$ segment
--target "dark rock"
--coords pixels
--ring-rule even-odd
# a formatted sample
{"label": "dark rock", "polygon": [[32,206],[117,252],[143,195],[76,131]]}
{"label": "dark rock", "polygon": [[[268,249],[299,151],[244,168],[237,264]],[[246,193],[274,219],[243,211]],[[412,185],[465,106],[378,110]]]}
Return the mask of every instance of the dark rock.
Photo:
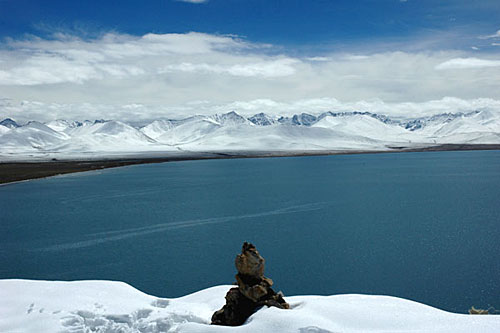
{"label": "dark rock", "polygon": [[261,126],[269,126],[275,124],[276,122],[273,117],[269,116],[264,113],[260,113],[248,118],[248,120],[256,125]]}
{"label": "dark rock", "polygon": [[238,287],[236,287],[229,290],[225,297],[226,301],[226,305],[223,306],[223,308],[215,312],[212,317],[212,324],[216,325],[237,326],[241,325],[254,313],[255,309],[254,303],[252,301],[241,294]]}
{"label": "dark rock", "polygon": [[235,260],[235,264],[238,274],[245,275],[250,277],[254,277],[259,279],[263,277],[265,260],[260,255],[253,244],[245,242],[242,248],[242,253],[238,255]]}
{"label": "dark rock", "polygon": [[241,325],[256,311],[263,306],[274,306],[283,309],[289,309],[289,304],[285,301],[281,292],[277,293],[270,287],[274,284],[272,280],[264,276],[264,272],[265,260],[259,253],[253,244],[245,242],[243,245],[241,254],[237,255],[235,263],[238,272],[236,279],[238,286],[229,290],[225,297],[226,303],[223,308],[215,312],[212,317],[212,324],[218,325],[235,326]]}
{"label": "dark rock", "polygon": [[0,121],[0,125],[2,125],[11,129],[17,128],[20,127],[15,121],[9,118],[3,119],[5,120]]}

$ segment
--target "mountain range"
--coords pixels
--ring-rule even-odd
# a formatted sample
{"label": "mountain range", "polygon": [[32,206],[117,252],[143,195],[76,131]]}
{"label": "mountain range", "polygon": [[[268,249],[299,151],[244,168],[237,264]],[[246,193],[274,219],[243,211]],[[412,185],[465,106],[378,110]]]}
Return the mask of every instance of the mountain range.
{"label": "mountain range", "polygon": [[427,117],[409,118],[400,118],[367,112],[352,111],[340,112],[326,112],[316,115],[305,113],[288,116],[272,116],[262,113],[256,114],[250,117],[245,117],[233,111],[228,113],[208,116],[196,115],[181,119],[158,119],[142,126],[135,126],[118,120],[72,121],[59,119],[45,123],[31,121],[22,125],[9,118],[0,121],[0,156],[70,155],[75,156],[82,154],[97,154],[101,155],[137,152],[209,151],[277,151],[322,150],[386,150],[392,147],[422,147],[440,144],[500,144],[500,114],[487,110],[474,110],[469,112],[443,113]]}

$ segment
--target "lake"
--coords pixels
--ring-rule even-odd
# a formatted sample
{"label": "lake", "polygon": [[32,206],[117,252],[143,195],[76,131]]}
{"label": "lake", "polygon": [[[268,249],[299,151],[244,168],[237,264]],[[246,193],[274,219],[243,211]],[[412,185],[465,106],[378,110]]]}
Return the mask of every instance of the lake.
{"label": "lake", "polygon": [[124,281],[145,292],[157,296],[176,297],[215,285],[234,283],[234,259],[244,241],[253,242],[266,261],[266,275],[275,281],[275,290],[282,290],[286,295],[355,293],[392,295],[417,301],[450,311],[465,312],[473,305],[477,307],[500,306],[500,151],[434,152],[188,161],[134,166],[75,174],[0,186],[0,278],[15,278],[61,280],[104,279]]}

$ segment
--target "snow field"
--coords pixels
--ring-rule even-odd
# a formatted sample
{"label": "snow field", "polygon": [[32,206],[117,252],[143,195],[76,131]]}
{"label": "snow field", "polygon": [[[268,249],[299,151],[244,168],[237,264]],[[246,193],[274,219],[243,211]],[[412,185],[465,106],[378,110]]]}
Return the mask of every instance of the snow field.
{"label": "snow field", "polygon": [[223,306],[225,293],[233,286],[226,285],[213,287],[182,297],[173,299],[159,298],[145,294],[122,282],[106,281],[76,281],[72,282],[19,280],[0,280],[0,332],[117,332],[285,332],[316,332],[320,333],[335,332],[441,332],[445,333],[476,332],[500,332],[500,315],[471,315],[450,313],[419,303],[395,297],[363,295],[295,296],[285,297],[292,307],[289,311],[275,308],[263,308],[251,316],[244,325],[237,327],[210,326],[211,314]]}

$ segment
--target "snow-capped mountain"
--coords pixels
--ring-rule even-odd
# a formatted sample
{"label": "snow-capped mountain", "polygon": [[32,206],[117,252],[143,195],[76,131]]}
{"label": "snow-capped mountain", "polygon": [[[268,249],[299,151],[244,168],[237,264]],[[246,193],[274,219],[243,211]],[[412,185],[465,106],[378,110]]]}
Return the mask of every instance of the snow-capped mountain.
{"label": "snow-capped mountain", "polygon": [[15,128],[20,127],[15,121],[9,118],[3,119],[5,120],[0,121],[0,125],[3,126],[7,127],[7,128],[11,129]]}
{"label": "snow-capped mountain", "polygon": [[223,126],[227,125],[231,125],[248,124],[249,120],[245,118],[233,111],[230,112],[225,114],[217,114],[210,117],[212,119],[219,124]]}
{"label": "snow-capped mountain", "polygon": [[169,120],[161,119],[163,120],[156,120],[140,129],[144,134],[151,138],[155,139],[170,130],[174,127],[174,124]]}
{"label": "snow-capped mountain", "polygon": [[318,117],[306,113],[302,113],[299,115],[294,115],[290,118],[291,117],[280,117],[278,120],[279,123],[293,125],[299,125],[310,126],[314,124],[318,119]]}
{"label": "snow-capped mountain", "polygon": [[337,114],[327,113],[321,115],[316,122],[311,125],[313,127],[320,127],[341,133],[344,135],[351,135],[356,134],[374,140],[393,142],[407,142],[411,140],[413,136],[410,132],[401,127],[382,121],[378,118],[371,115],[357,113],[345,114]]}
{"label": "snow-capped mountain", "polygon": [[51,121],[45,124],[47,125],[47,126],[56,131],[60,132],[64,132],[71,129],[82,126],[88,125],[93,123],[87,120],[83,122],[75,121],[70,121],[59,119],[57,120]]}
{"label": "snow-capped mountain", "polygon": [[272,117],[269,116],[264,113],[260,113],[248,118],[248,120],[256,125],[261,126],[268,126],[276,123],[276,120]]}
{"label": "snow-capped mountain", "polygon": [[155,145],[156,141],[146,135],[139,130],[125,123],[117,121],[97,121],[89,125],[82,125],[67,129],[66,132],[71,137],[59,149],[63,150],[80,151],[132,151],[146,149],[151,145]]}
{"label": "snow-capped mountain", "polygon": [[500,144],[500,114],[489,110],[474,110],[469,112],[443,113],[427,117],[411,118],[394,118],[384,115],[361,111],[327,112],[315,115],[307,113],[303,113],[291,116],[271,116],[261,112],[250,117],[245,117],[233,111],[225,114],[218,114],[209,116],[197,115],[181,119],[158,119],[138,128],[117,120],[76,121],[60,120],[51,121],[45,124],[34,122],[21,126],[11,119],[7,118],[0,123],[0,156],[7,154],[20,156],[28,152],[71,154],[100,152],[115,153],[125,152],[176,151],[243,151],[247,150],[262,151],[331,150],[386,150],[392,147],[421,147],[447,143],[464,144]]}
{"label": "snow-capped mountain", "polygon": [[1,148],[2,152],[32,151],[43,150],[51,150],[64,142],[70,138],[69,136],[62,132],[58,132],[39,122],[33,121],[25,125],[12,129],[0,136]]}
{"label": "snow-capped mountain", "polygon": [[434,115],[430,117],[425,117],[413,119],[405,122],[401,122],[402,126],[411,131],[422,129],[426,127],[428,128],[433,126],[437,126],[448,123],[453,122],[455,119],[474,116],[481,113],[489,117],[493,116],[487,111],[481,111],[483,112],[476,111],[466,113],[445,113]]}
{"label": "snow-capped mountain", "polygon": [[156,138],[156,141],[171,145],[177,145],[181,146],[187,144],[201,140],[211,133],[222,127],[222,125],[210,117],[198,116],[194,116],[176,122],[172,128]]}

